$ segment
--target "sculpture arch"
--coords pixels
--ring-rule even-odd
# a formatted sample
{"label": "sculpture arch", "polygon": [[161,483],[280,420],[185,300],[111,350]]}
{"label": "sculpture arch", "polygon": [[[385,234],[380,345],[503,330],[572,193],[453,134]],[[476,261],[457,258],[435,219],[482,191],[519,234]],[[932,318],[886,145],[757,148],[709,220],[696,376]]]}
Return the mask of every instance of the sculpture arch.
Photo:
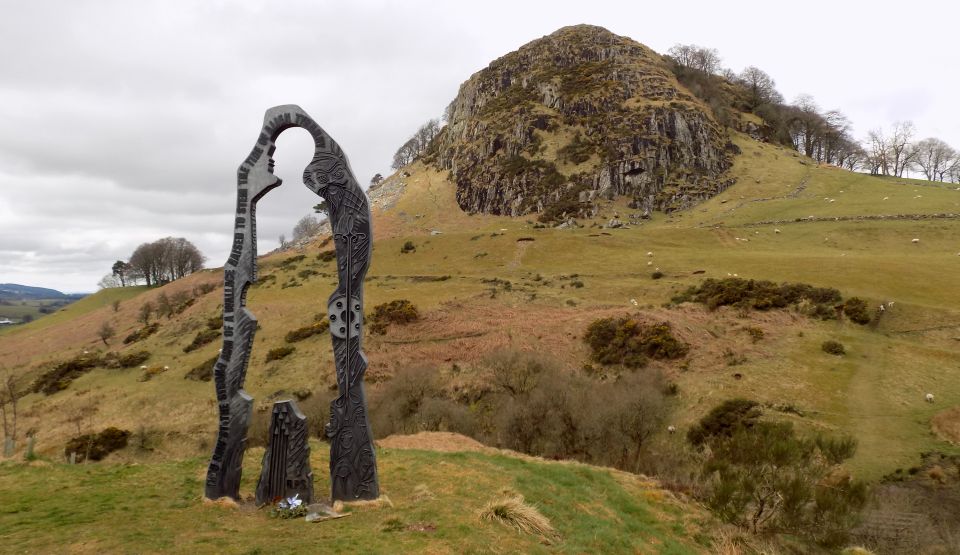
{"label": "sculpture arch", "polygon": [[243,388],[257,324],[256,318],[246,307],[246,291],[256,280],[256,204],[267,193],[283,183],[273,172],[273,154],[278,136],[288,128],[304,128],[314,140],[314,157],[303,172],[303,184],[326,201],[336,250],[339,284],[327,302],[339,394],[331,404],[330,418],[324,432],[331,442],[330,466],[332,498],[336,500],[374,499],[379,496],[378,477],[363,385],[367,361],[362,349],[363,282],[369,266],[372,244],[371,216],[367,198],[358,183],[340,146],[298,105],[282,105],[267,110],[259,138],[237,171],[237,198],[232,249],[224,267],[223,346],[213,371],[220,418],[217,439],[208,469],[205,490],[206,498],[230,497],[238,500],[243,457],[253,401]]}

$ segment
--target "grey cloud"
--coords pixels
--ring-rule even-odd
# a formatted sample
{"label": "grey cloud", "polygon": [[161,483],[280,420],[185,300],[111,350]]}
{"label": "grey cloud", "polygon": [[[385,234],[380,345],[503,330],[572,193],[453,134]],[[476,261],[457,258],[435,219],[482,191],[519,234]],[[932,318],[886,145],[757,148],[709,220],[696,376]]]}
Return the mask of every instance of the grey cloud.
{"label": "grey cloud", "polygon": [[[876,35],[893,3],[877,0],[872,11],[825,0],[811,0],[793,24],[813,24],[832,33],[832,41],[784,41],[784,21],[764,4],[738,9],[704,0],[679,11],[674,5],[562,0],[541,4],[499,0],[486,1],[482,7],[436,2],[338,2],[245,0],[198,2],[185,0],[97,1],[42,0],[5,4],[0,27],[0,161],[0,280],[91,290],[115,258],[125,257],[141,242],[169,235],[188,237],[217,265],[223,262],[229,247],[236,168],[253,144],[267,106],[298,102],[342,144],[361,183],[377,172],[385,173],[394,150],[426,119],[440,115],[462,81],[498,57],[565,24],[592,23],[633,38],[661,52],[680,41],[715,47],[733,70],[755,64],[775,77],[787,99],[806,91],[827,108],[839,108],[852,117],[858,133],[900,119],[914,118],[920,135],[936,134],[960,148],[960,123],[952,94],[958,79],[943,69],[956,66],[957,54],[948,34],[927,33],[918,26],[899,30],[901,40],[879,41]],[[286,184],[263,199],[258,229],[262,251],[271,248],[317,200],[300,185],[302,166],[309,158],[309,141],[292,131],[282,136],[276,170]],[[940,21],[955,20],[959,8],[936,6]],[[919,13],[928,0],[916,0],[911,7]],[[912,77],[937,75],[936,81]]]}

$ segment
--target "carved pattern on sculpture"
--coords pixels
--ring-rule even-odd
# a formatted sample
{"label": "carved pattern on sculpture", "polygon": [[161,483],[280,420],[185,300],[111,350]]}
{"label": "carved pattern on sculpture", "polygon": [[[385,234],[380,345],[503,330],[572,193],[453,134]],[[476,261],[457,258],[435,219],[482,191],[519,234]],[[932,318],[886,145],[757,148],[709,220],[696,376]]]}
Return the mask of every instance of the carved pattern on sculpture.
{"label": "carved pattern on sculpture", "polygon": [[256,491],[256,503],[260,505],[272,503],[281,498],[289,498],[296,495],[306,504],[313,502],[313,475],[310,467],[307,423],[306,418],[297,408],[292,400],[275,402],[269,431],[270,437],[268,446],[264,454],[261,474]]}
{"label": "carved pattern on sculpture", "polygon": [[375,456],[366,408],[363,381],[367,361],[362,349],[363,282],[370,261],[372,231],[368,201],[352,172],[341,148],[299,106],[287,105],[268,109],[257,143],[238,169],[238,188],[233,247],[224,269],[224,342],[214,373],[220,418],[217,438],[206,481],[206,497],[213,499],[227,496],[238,500],[241,468],[253,399],[242,389],[258,321],[246,308],[246,291],[256,279],[255,209],[257,201],[282,182],[273,173],[273,155],[278,135],[290,127],[301,127],[309,132],[315,143],[315,155],[303,174],[304,184],[326,201],[336,248],[339,285],[327,301],[339,396],[331,403],[330,418],[324,430],[331,443],[330,462],[332,497],[339,500],[374,499],[379,495]]}

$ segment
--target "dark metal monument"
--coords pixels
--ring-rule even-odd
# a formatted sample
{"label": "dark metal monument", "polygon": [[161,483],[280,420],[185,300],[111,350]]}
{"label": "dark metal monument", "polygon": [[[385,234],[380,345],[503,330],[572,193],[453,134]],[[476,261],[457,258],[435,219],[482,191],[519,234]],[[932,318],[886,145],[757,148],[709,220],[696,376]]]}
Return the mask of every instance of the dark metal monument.
{"label": "dark metal monument", "polygon": [[339,284],[327,302],[339,394],[331,404],[330,418],[324,430],[331,443],[330,465],[332,498],[336,500],[376,499],[379,495],[378,478],[363,386],[367,360],[362,349],[363,281],[370,262],[372,241],[371,218],[367,198],[358,183],[340,146],[297,105],[284,105],[267,110],[257,143],[238,169],[236,217],[232,250],[224,267],[223,342],[221,353],[213,369],[219,410],[219,426],[217,440],[207,473],[205,492],[207,498],[229,497],[238,500],[243,457],[253,401],[243,388],[257,323],[255,316],[246,307],[246,292],[256,278],[256,203],[268,192],[282,183],[274,174],[272,155],[275,150],[277,137],[286,129],[299,126],[309,132],[315,144],[314,157],[303,173],[304,184],[326,201],[336,250]]}
{"label": "dark metal monument", "polygon": [[269,443],[263,458],[261,475],[256,490],[256,505],[271,504],[279,499],[292,497],[296,494],[306,504],[313,502],[313,475],[310,467],[307,422],[292,400],[278,402],[274,404],[269,433]]}

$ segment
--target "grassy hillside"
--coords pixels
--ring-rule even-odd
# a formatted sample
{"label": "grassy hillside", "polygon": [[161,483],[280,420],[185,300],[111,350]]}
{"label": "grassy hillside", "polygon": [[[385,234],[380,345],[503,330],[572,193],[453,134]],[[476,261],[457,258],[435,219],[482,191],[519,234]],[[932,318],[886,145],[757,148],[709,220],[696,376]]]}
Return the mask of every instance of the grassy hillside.
{"label": "grassy hillside", "polygon": [[[366,287],[367,306],[405,298],[421,309],[421,321],[365,337],[370,395],[376,398],[399,370],[420,364],[442,368],[455,388],[486,380],[484,357],[505,348],[551,354],[570,372],[579,372],[590,357],[581,337],[594,319],[636,313],[649,320],[666,320],[692,349],[684,361],[651,364],[679,387],[669,421],[682,431],[723,399],[744,395],[767,405],[771,414],[805,429],[853,435],[860,445],[848,466],[857,476],[872,479],[915,464],[920,453],[933,449],[960,454],[960,449],[931,432],[931,418],[960,403],[960,293],[952,282],[960,266],[959,192],[941,184],[868,176],[817,165],[791,151],[736,136],[741,151],[732,170],[739,182],[724,193],[694,208],[613,229],[601,227],[615,216],[626,223],[635,212],[619,201],[603,204],[597,217],[576,229],[541,228],[531,221],[460,212],[447,176],[416,163],[395,175],[373,197],[376,203],[374,260]],[[221,311],[222,289],[200,294],[198,286],[222,282],[220,270],[207,270],[157,289],[131,288],[102,291],[45,318],[0,335],[0,372],[12,372],[22,389],[54,364],[86,351],[148,352],[157,374],[146,381],[141,369],[94,368],[54,395],[31,393],[20,400],[20,429],[36,431],[38,453],[58,461],[68,438],[111,425],[145,433],[156,443],[149,453],[130,448],[112,459],[151,462],[147,466],[4,467],[3,477],[18,497],[42,492],[50,472],[83,484],[97,510],[120,511],[124,507],[157,511],[156,534],[130,522],[122,538],[141,538],[158,551],[177,541],[161,531],[190,520],[204,523],[189,541],[208,542],[211,551],[230,529],[255,534],[235,519],[266,519],[261,513],[228,514],[197,506],[202,468],[215,433],[216,411],[213,383],[184,380],[185,373],[217,355],[218,340],[187,353],[184,349]],[[295,352],[280,361],[265,361],[267,350],[284,345],[287,332],[311,324],[336,283],[334,263],[321,255],[331,248],[320,239],[303,250],[274,253],[261,258],[261,282],[250,290],[248,305],[260,322],[246,385],[262,415],[274,400],[301,391],[313,394],[309,402],[322,404],[334,384],[329,338],[325,333],[294,344]],[[706,278],[736,276],[838,288],[844,297],[861,296],[873,307],[893,301],[880,320],[868,326],[811,319],[791,310],[763,312],[724,309],[712,312],[699,305],[663,306],[676,294]],[[496,473],[520,463],[483,455],[431,455],[384,452],[385,476],[482,465]],[[493,537],[459,514],[427,539],[408,533],[410,545],[442,554],[461,544],[480,551]],[[196,300],[180,314],[158,320],[160,331],[144,340],[125,346],[120,340],[141,326],[136,314],[143,303],[181,292]],[[363,513],[337,524],[355,532],[342,536],[321,525],[310,529],[331,541],[352,542],[386,515]],[[90,549],[121,546],[107,534],[107,523],[83,507],[76,523],[91,526]],[[23,500],[12,516],[18,547],[43,551],[29,532]],[[543,508],[568,538],[591,535],[563,510]],[[401,505],[417,479],[385,479],[387,494]],[[104,320],[116,327],[118,336],[105,347],[95,333]],[[140,482],[152,484],[155,492],[112,504]],[[820,350],[827,338],[843,342],[848,354],[837,358]],[[662,431],[651,441],[660,446],[680,445],[685,439]],[[663,552],[682,552],[693,545],[664,536]],[[259,457],[251,453],[244,492],[250,492]],[[324,448],[314,449],[317,477],[325,475]],[[116,474],[121,493],[97,489]],[[571,539],[569,552],[594,551],[589,544]],[[442,519],[438,507],[410,520]],[[542,474],[565,488],[569,475]],[[627,524],[612,517],[611,539]],[[745,329],[760,328],[764,339],[754,342]],[[296,524],[271,521],[273,533]],[[487,493],[496,487],[481,480],[476,492]],[[547,503],[531,489],[523,490],[530,500]],[[52,507],[44,518],[66,518]],[[182,487],[165,491],[170,479]],[[401,252],[408,240],[416,251]],[[607,471],[590,470],[591,480]]]}
{"label": "grassy hillside", "polygon": [[[111,307],[114,302],[133,298],[148,289],[144,286],[133,286],[131,287],[106,289],[87,296],[62,308],[51,314],[44,316],[38,312],[34,316],[38,319],[27,324],[0,328],[0,334],[16,334],[22,332],[34,332],[71,321],[92,311],[106,307]],[[6,311],[17,307],[0,307],[0,316],[10,316]],[[27,301],[36,310],[46,301]]]}
{"label": "grassy hillside", "polygon": [[[146,465],[134,464],[72,465],[57,463],[0,463],[0,485],[6,500],[0,511],[0,522],[5,550],[20,552],[68,551],[74,553],[123,552],[135,547],[136,552],[245,553],[301,552],[305,551],[383,553],[488,553],[493,545],[503,552],[544,553],[605,553],[618,552],[678,554],[709,552],[710,539],[703,530],[709,519],[701,510],[679,501],[640,476],[577,464],[551,462],[488,452],[438,452],[422,450],[380,449],[377,454],[383,491],[392,505],[378,508],[355,507],[348,518],[312,524],[299,520],[274,520],[246,503],[237,508],[200,504],[206,460],[198,458]],[[560,536],[552,545],[496,522],[481,521],[478,514],[485,504],[503,496],[502,491],[521,494],[548,518]],[[326,491],[327,448],[322,444],[313,444],[311,461],[318,493]],[[247,452],[242,490],[249,492],[255,487],[262,448]]]}

